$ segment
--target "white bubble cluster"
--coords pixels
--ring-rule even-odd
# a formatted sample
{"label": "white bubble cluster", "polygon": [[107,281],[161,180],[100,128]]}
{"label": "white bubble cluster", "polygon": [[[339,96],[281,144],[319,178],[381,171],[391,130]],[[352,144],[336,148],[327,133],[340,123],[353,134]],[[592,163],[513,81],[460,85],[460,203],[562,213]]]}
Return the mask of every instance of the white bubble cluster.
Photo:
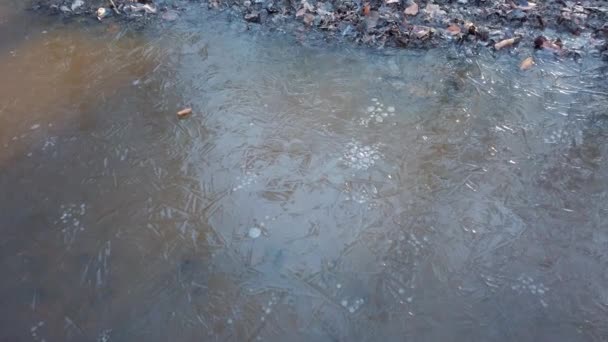
{"label": "white bubble cluster", "polygon": [[548,136],[543,139],[545,143],[550,144],[565,143],[569,143],[573,141],[578,144],[582,144],[583,140],[583,134],[581,130],[577,130],[572,133],[564,129],[558,129],[560,130],[555,130],[551,132]]}
{"label": "white bubble cluster", "polygon": [[34,341],[45,341],[45,339],[39,337],[39,329],[40,329],[45,325],[45,321],[41,321],[39,322],[30,328],[30,332],[32,337]]}
{"label": "white bubble cluster", "polygon": [[57,139],[57,137],[50,137],[46,139],[42,147],[42,151],[45,151],[52,148],[56,145]]}
{"label": "white bubble cluster", "polygon": [[516,291],[520,293],[524,293],[528,292],[534,295],[541,296],[540,301],[543,306],[546,307],[548,306],[542,297],[549,291],[549,288],[544,285],[543,283],[535,282],[533,278],[525,275],[522,275],[517,278],[518,283],[511,286],[512,290]]}
{"label": "white bubble cluster", "polygon": [[395,116],[395,107],[391,106],[385,107],[383,103],[379,102],[378,98],[372,98],[372,104],[366,108],[366,112],[369,116],[359,119],[359,123],[361,126],[368,127],[371,123],[380,124],[384,122],[388,116]]}
{"label": "white bubble cluster", "polygon": [[82,217],[86,214],[86,205],[83,203],[79,204],[73,204],[61,205],[62,213],[58,221],[54,222],[62,226],[61,232],[63,233],[64,237],[64,242],[69,244],[74,241],[77,233],[81,231],[84,231],[84,227],[81,221]]}
{"label": "white bubble cluster", "polygon": [[106,329],[102,331],[97,338],[97,342],[109,342],[110,340],[110,335],[112,331],[111,329]]}
{"label": "white bubble cluster", "polygon": [[379,150],[379,145],[363,146],[357,142],[349,142],[346,147],[341,160],[349,167],[360,170],[365,170],[369,168],[375,164],[382,156]]}
{"label": "white bubble cluster", "polygon": [[265,315],[268,315],[272,313],[272,306],[277,304],[278,302],[278,298],[273,293],[271,299],[267,302],[268,306],[263,306],[262,309],[263,315],[260,317],[261,321],[265,321]]}
{"label": "white bubble cluster", "polygon": [[239,184],[231,190],[236,191],[244,188],[250,185],[255,183],[257,176],[254,172],[247,171],[245,175],[241,177],[242,176],[238,176],[237,179],[239,183]]}
{"label": "white bubble cluster", "polygon": [[354,313],[364,304],[364,300],[361,298],[359,298],[354,301],[352,305],[349,306],[348,305],[344,305],[345,300],[344,299],[342,303],[344,307],[348,306],[348,312],[349,311],[350,313]]}

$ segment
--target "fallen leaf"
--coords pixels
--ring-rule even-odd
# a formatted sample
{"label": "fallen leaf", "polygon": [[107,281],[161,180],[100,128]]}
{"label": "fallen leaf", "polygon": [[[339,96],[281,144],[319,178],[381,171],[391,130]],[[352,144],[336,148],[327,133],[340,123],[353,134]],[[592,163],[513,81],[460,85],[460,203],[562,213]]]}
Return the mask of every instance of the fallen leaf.
{"label": "fallen leaf", "polygon": [[459,26],[455,24],[451,24],[447,29],[448,32],[452,35],[457,35],[461,33],[461,30]]}
{"label": "fallen leaf", "polygon": [[307,25],[311,25],[313,22],[315,18],[315,16],[309,13],[306,13],[303,18],[303,22]]}
{"label": "fallen leaf", "polygon": [[429,37],[431,32],[430,28],[421,26],[417,26],[416,28],[415,26],[413,31],[415,36],[419,39],[424,39]]}
{"label": "fallen leaf", "polygon": [[542,44],[542,48],[545,49],[553,50],[554,52],[558,52],[562,50],[562,46],[553,42],[547,40]]}
{"label": "fallen leaf", "polygon": [[306,8],[302,8],[296,12],[296,18],[303,16],[305,13],[306,15]]}
{"label": "fallen leaf", "polygon": [[414,2],[404,10],[404,14],[414,16],[418,14],[419,8],[418,4]]}
{"label": "fallen leaf", "polygon": [[371,8],[369,4],[370,3],[366,3],[363,9],[363,14],[364,16],[368,16],[370,14]]}
{"label": "fallen leaf", "polygon": [[181,118],[182,118],[192,113],[192,108],[185,108],[177,112],[177,116]]}
{"label": "fallen leaf", "polygon": [[508,38],[510,39],[505,39],[495,44],[494,47],[497,50],[499,50],[505,47],[509,47],[518,42],[518,38]]}
{"label": "fallen leaf", "polygon": [[522,61],[520,65],[520,70],[522,70],[522,71],[530,69],[535,63],[533,58],[532,57],[528,57]]}

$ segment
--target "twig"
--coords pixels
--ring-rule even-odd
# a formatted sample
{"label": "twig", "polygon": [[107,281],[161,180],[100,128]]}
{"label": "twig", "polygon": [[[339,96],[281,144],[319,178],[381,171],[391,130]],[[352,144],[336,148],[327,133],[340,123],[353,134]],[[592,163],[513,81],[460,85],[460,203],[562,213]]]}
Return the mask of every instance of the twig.
{"label": "twig", "polygon": [[118,10],[116,5],[113,0],[110,0],[111,6],[112,4],[113,10],[114,10],[116,14],[120,14],[119,10]]}

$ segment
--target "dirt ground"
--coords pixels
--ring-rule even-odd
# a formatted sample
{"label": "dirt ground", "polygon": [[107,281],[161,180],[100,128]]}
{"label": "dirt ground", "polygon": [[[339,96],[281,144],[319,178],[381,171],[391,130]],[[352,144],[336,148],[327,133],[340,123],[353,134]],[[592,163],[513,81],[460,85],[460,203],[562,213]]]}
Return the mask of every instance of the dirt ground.
{"label": "dirt ground", "polygon": [[533,2],[525,0],[329,0],[323,2],[312,0],[195,0],[188,1],[154,0],[34,0],[33,8],[67,16],[88,16],[101,21],[132,20],[145,21],[154,20],[179,21],[179,13],[191,6],[201,5],[220,11],[231,11],[253,25],[257,24],[278,27],[289,27],[300,32],[316,32],[330,40],[348,40],[360,44],[378,47],[426,48],[452,44],[462,45],[466,53],[474,53],[484,48],[507,51],[515,47],[525,47],[544,50],[557,56],[576,58],[589,55],[608,61],[608,2],[601,0],[566,1],[558,0],[537,0]]}

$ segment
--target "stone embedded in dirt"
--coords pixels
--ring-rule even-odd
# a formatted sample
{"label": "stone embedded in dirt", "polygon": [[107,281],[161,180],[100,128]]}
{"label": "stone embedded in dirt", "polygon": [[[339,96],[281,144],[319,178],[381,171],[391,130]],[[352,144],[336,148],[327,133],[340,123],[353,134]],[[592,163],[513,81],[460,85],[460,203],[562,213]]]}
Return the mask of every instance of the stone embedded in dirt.
{"label": "stone embedded in dirt", "polygon": [[419,8],[418,4],[415,2],[412,3],[412,4],[407,7],[404,11],[404,14],[407,15],[414,16],[418,14]]}
{"label": "stone embedded in dirt", "polygon": [[102,19],[106,17],[111,13],[108,9],[101,7],[96,11],[96,15],[97,19],[101,21]]}
{"label": "stone embedded in dirt", "polygon": [[178,19],[179,17],[179,15],[177,11],[171,10],[169,10],[165,12],[161,16],[163,20],[170,21],[174,21]]}
{"label": "stone embedded in dirt", "polygon": [[424,10],[427,15],[431,18],[438,18],[447,14],[445,11],[441,9],[439,5],[435,4],[428,3]]}
{"label": "stone embedded in dirt", "polygon": [[245,20],[249,22],[259,23],[260,21],[260,16],[259,12],[255,11],[251,11],[253,12],[246,13],[244,17]]}
{"label": "stone embedded in dirt", "polygon": [[515,9],[515,10],[510,11],[507,16],[508,19],[511,20],[525,20],[527,16],[525,12],[523,10],[519,9]]}
{"label": "stone embedded in dirt", "polygon": [[71,10],[74,11],[78,9],[84,5],[84,1],[82,0],[76,0],[72,3],[71,8]]}
{"label": "stone embedded in dirt", "polygon": [[265,7],[267,12],[271,14],[278,13],[279,11],[278,7],[276,6],[274,2],[268,2]]}

